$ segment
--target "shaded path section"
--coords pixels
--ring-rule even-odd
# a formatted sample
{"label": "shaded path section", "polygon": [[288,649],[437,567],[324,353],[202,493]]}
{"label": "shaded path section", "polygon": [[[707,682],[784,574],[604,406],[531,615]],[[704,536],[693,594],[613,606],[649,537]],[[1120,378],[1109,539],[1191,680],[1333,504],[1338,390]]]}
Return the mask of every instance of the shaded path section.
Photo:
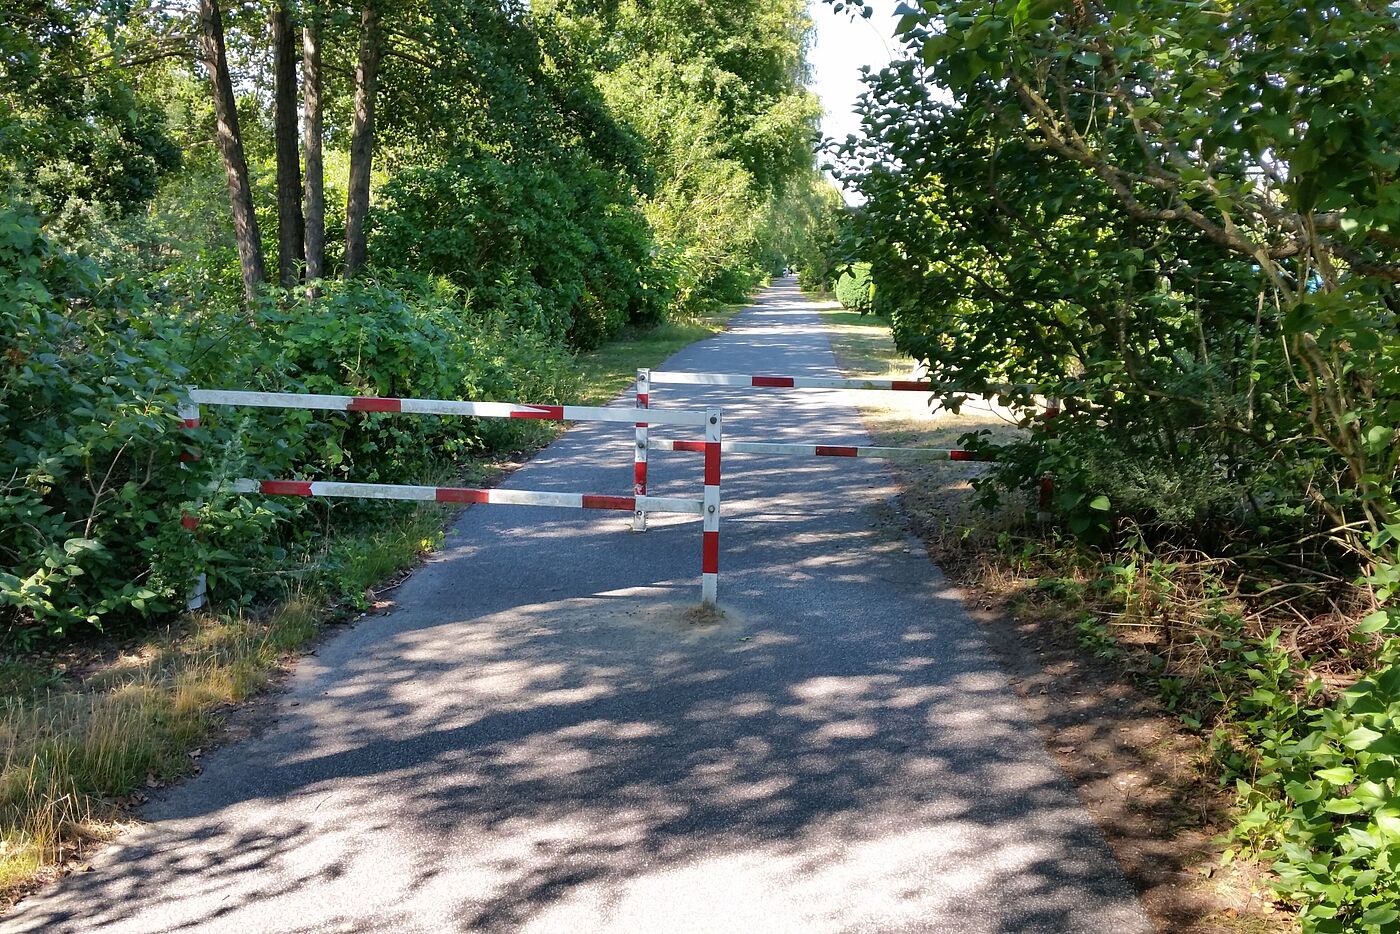
{"label": "shaded path section", "polygon": [[[646,535],[628,533],[629,516],[517,507],[471,507],[438,553],[398,591],[396,610],[338,635],[301,663],[265,735],[206,756],[204,772],[147,809],[153,822],[79,874],[23,905],[4,925],[12,931],[402,931],[1067,932],[1136,933],[1150,928],[1092,823],[1045,751],[971,620],[918,546],[877,519],[893,483],[876,462],[726,457],[720,596],[729,618],[711,627],[689,624],[683,611],[698,599],[699,519],[655,516]],[[736,318],[730,331],[680,352],[668,370],[833,375],[836,367],[813,305],[784,281]],[[851,401],[840,392],[661,387],[652,396],[655,407],[723,405],[726,438],[868,444]],[[596,424],[573,429],[510,478],[509,487],[627,493],[631,484],[631,428]],[[652,492],[697,496],[702,468],[698,455],[652,453]]]}

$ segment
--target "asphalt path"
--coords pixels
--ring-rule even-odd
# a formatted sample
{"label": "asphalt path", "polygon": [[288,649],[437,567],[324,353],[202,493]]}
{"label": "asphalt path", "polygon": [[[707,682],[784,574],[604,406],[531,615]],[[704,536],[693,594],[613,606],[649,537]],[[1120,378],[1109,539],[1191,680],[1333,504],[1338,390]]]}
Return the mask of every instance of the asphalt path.
{"label": "asphalt path", "polygon": [[[875,461],[726,456],[719,587],[724,620],[698,623],[687,612],[699,598],[699,517],[656,517],[646,534],[631,533],[627,514],[477,505],[463,513],[440,550],[396,592],[396,608],[343,631],[300,662],[263,734],[206,755],[203,774],[166,792],[142,813],[148,821],[91,864],[18,907],[2,924],[8,931],[320,931],[951,932],[1137,932],[1151,929],[1095,826],[1046,751],[959,599],[919,547],[889,520],[890,475]],[[667,370],[836,376],[835,362],[815,308],[786,280],[769,289],[723,333],[679,352]],[[654,407],[722,406],[727,439],[868,443],[848,393],[655,386]],[[509,488],[625,494],[631,490],[631,428],[599,424],[576,426],[508,479]],[[651,487],[659,495],[700,497],[700,455],[652,453]]]}

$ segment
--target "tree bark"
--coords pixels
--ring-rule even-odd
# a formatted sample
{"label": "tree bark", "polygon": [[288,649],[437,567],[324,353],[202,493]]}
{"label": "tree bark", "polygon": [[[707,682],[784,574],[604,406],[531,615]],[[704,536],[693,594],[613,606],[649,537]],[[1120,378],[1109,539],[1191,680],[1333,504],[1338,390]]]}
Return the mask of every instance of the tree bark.
{"label": "tree bark", "polygon": [[301,183],[299,146],[295,32],[286,1],[281,0],[270,15],[274,56],[274,136],[276,159],[276,190],[278,237],[278,260],[279,282],[285,289],[295,286],[300,279],[300,266],[305,256],[304,238],[305,226],[301,203]]}
{"label": "tree bark", "polygon": [[374,113],[379,64],[383,53],[383,43],[378,14],[374,0],[365,0],[362,10],[361,39],[357,66],[346,217],[345,277],[352,277],[364,263],[367,255],[365,223],[369,205],[371,167],[374,144]]}
{"label": "tree bark", "polygon": [[251,301],[266,278],[260,235],[254,210],[246,158],[242,143],[235,98],[228,69],[221,12],[217,0],[200,0],[201,45],[205,64],[210,76],[216,124],[216,142],[225,167],[235,236],[246,297]]}
{"label": "tree bark", "polygon": [[306,268],[307,279],[313,281],[325,277],[325,224],[324,169],[322,153],[323,117],[320,30],[320,10],[314,6],[309,10],[303,32],[303,97],[305,109],[304,138],[305,162],[304,205]]}

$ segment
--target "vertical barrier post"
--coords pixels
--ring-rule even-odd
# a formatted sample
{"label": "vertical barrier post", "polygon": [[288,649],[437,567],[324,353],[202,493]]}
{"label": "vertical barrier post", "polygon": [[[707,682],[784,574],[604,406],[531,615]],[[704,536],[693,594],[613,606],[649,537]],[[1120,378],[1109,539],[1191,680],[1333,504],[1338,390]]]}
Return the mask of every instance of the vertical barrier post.
{"label": "vertical barrier post", "polygon": [[[634,454],[634,496],[646,496],[647,486],[648,446],[648,425],[644,422],[638,422],[635,427],[636,443]],[[637,369],[635,389],[636,397],[635,407],[639,410],[649,409],[650,381],[650,370],[645,368]],[[634,511],[632,530],[636,532],[644,532],[646,528],[646,512],[639,508]]]}
{"label": "vertical barrier post", "polygon": [[710,408],[706,412],[702,550],[702,605],[713,608],[717,606],[717,584],[718,574],[721,466],[722,422],[721,411],[717,408]]}
{"label": "vertical barrier post", "polygon": [[[182,422],[181,431],[192,431],[200,426],[201,413],[199,405],[185,398],[179,403],[177,413]],[[197,610],[207,603],[207,584],[205,571],[199,570],[187,598],[187,610]],[[196,511],[202,506],[202,500],[196,499],[195,504],[196,513],[192,514],[182,510],[180,521],[182,526],[193,535],[200,524],[200,518]],[[201,455],[197,452],[182,452],[180,460],[184,462],[198,460]]]}

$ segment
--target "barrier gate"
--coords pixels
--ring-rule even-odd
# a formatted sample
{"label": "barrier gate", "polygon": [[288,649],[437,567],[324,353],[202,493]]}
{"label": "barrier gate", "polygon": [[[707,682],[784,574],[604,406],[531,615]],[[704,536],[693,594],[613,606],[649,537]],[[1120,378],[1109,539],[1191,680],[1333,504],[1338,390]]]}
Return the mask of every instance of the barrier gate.
{"label": "barrier gate", "polygon": [[[931,393],[948,387],[921,381],[904,380],[675,372],[642,368],[637,371],[635,387],[635,408],[649,412],[653,386],[663,384],[765,388],[831,389]],[[722,451],[732,453],[803,456],[868,458],[910,463],[941,461],[983,461],[991,459],[963,449],[830,445],[735,441],[722,442]],[[650,438],[648,422],[637,421],[634,461],[634,493],[640,497],[646,494],[649,451],[699,451],[694,442]],[[970,395],[1034,392],[1034,387],[991,383],[986,389]],[[1048,517],[1048,499],[1054,487],[1048,473],[1040,482],[1040,519]],[[634,516],[633,531],[646,531],[646,510],[638,508]],[[1058,399],[1046,399],[1045,418],[1052,418],[1060,412]]]}
{"label": "barrier gate", "polygon": [[[597,494],[326,481],[238,479],[231,483],[232,492],[309,497],[332,497],[450,503],[500,504],[628,511],[638,518],[648,512],[702,516],[701,602],[708,607],[717,605],[722,437],[722,410],[712,409],[647,412],[645,424],[702,427],[705,459],[702,497],[698,499],[647,496],[644,492],[628,496]],[[643,425],[634,409],[353,396],[196,389],[189,389],[179,412],[185,430],[199,429],[203,405],[285,409],[568,421],[590,421]],[[188,607],[195,610],[206,602],[206,577],[200,571]],[[192,532],[199,525],[199,517],[185,513],[180,522]]]}

